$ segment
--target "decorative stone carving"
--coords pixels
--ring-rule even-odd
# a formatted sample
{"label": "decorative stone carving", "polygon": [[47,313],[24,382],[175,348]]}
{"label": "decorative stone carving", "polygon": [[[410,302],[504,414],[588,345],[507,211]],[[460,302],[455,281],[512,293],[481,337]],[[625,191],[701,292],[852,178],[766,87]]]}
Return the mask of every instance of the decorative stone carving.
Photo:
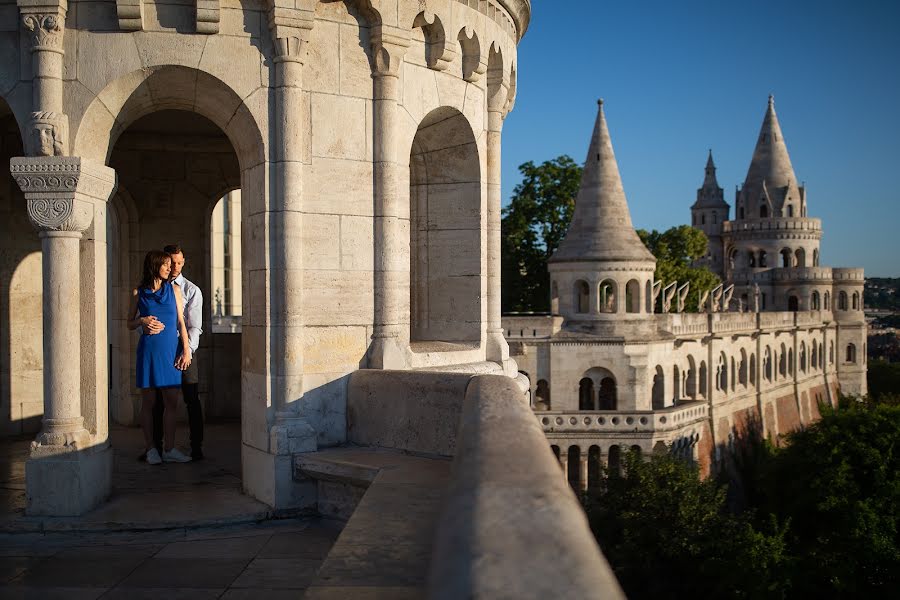
{"label": "decorative stone carving", "polygon": [[676,292],[677,282],[673,281],[673,282],[666,286],[663,291],[663,298],[662,313],[669,313],[671,309],[672,300]]}
{"label": "decorative stone carving", "polygon": [[398,28],[378,25],[372,28],[371,36],[372,56],[372,66],[374,75],[378,77],[386,76],[391,77],[398,77],[403,58],[410,45],[409,32]]}
{"label": "decorative stone carving", "polygon": [[[297,0],[296,5],[292,2],[284,6],[281,0],[269,0],[268,21],[270,31],[275,44],[276,60],[296,60],[302,63],[306,50],[306,45],[315,22],[315,0]],[[200,31],[198,19],[198,32],[205,33]],[[200,2],[206,0],[198,0],[198,8]]]}
{"label": "decorative stone carving", "polygon": [[63,31],[66,11],[64,7],[59,7],[58,12],[22,12],[22,21],[25,28],[31,33],[32,50],[49,50],[62,51]]}
{"label": "decorative stone carving", "polygon": [[219,0],[196,0],[196,29],[197,33],[206,34],[215,34],[219,32],[220,9]]}
{"label": "decorative stone carving", "polygon": [[40,231],[59,231],[82,232],[90,226],[93,214],[93,203],[98,200],[106,201],[116,186],[115,172],[109,168],[78,157],[13,157],[10,162],[10,172],[26,198],[28,215],[33,226]]}
{"label": "decorative stone carving", "polygon": [[690,287],[690,282],[687,282],[681,286],[677,290],[677,312],[682,313],[685,309],[687,297]]}
{"label": "decorative stone carving", "polygon": [[735,285],[733,283],[724,289],[721,306],[721,312],[728,312],[733,295]]}
{"label": "decorative stone carving", "polygon": [[116,5],[119,28],[124,31],[138,31],[143,30],[143,0],[116,0]]}
{"label": "decorative stone carving", "polygon": [[426,61],[429,68],[441,71],[446,69],[453,61],[456,55],[455,45],[447,38],[445,29],[440,19],[432,12],[426,8],[415,18],[414,27],[422,28],[425,36],[426,44]]}
{"label": "decorative stone carving", "polygon": [[709,312],[714,313],[719,311],[721,305],[721,301],[723,292],[723,284],[718,284],[712,291],[710,295],[710,301]]}
{"label": "decorative stone carving", "polygon": [[68,120],[66,115],[53,112],[44,111],[31,113],[31,141],[30,154],[37,156],[63,156],[67,154],[68,130]]}
{"label": "decorative stone carving", "polygon": [[698,306],[698,312],[702,313],[707,312],[707,300],[710,294],[709,290],[705,290],[699,295]]}

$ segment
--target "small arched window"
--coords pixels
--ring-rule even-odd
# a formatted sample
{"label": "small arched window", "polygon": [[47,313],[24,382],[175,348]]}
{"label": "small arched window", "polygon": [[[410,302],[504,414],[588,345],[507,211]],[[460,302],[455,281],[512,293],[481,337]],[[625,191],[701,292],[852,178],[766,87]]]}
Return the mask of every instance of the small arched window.
{"label": "small arched window", "polygon": [[761,269],[767,267],[767,254],[765,250],[760,250],[759,253],[759,258],[758,265]]}
{"label": "small arched window", "polygon": [[590,289],[588,283],[582,280],[580,280],[575,282],[575,304],[578,313],[586,313],[590,312]]}
{"label": "small arched window", "polygon": [[706,221],[705,216],[705,214],[702,214],[701,217],[701,224],[705,225]]}
{"label": "small arched window", "polygon": [[760,206],[760,218],[767,218],[768,216],[768,206],[764,204]]}
{"label": "small arched window", "polygon": [[821,310],[820,300],[820,296],[818,291],[813,291],[811,297],[811,310]]}
{"label": "small arched window", "polygon": [[852,309],[855,310],[860,310],[859,296],[858,292],[854,292],[852,296]]}
{"label": "small arched window", "polygon": [[839,296],[838,306],[839,310],[844,311],[848,310],[848,299],[847,295],[845,291],[840,291]]}
{"label": "small arched window", "polygon": [[855,345],[851,343],[847,345],[846,354],[846,363],[856,363],[856,349]]}
{"label": "small arched window", "polygon": [[789,217],[793,217],[794,215],[794,210],[793,205],[788,204],[787,207],[787,216]]}

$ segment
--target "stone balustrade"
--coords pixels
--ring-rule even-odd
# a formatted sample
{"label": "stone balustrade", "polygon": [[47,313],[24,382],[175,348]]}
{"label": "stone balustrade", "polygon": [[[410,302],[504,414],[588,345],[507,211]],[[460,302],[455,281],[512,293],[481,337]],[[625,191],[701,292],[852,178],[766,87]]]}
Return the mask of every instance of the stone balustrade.
{"label": "stone balustrade", "polygon": [[757,320],[756,313],[749,313],[738,312],[734,313],[715,313],[711,320],[712,332],[717,333],[729,333],[752,330],[756,328],[757,324]]}
{"label": "stone balustrade", "polygon": [[709,327],[707,314],[703,313],[679,313],[663,315],[669,322],[666,329],[677,336],[696,335],[701,335],[707,333]]}
{"label": "stone balustrade", "polygon": [[667,408],[651,411],[548,411],[538,413],[538,419],[545,433],[572,433],[597,432],[648,433],[668,431],[701,421],[707,417],[708,404],[702,401],[690,401]]}
{"label": "stone balustrade", "polygon": [[727,221],[723,223],[723,232],[728,233],[748,231],[796,230],[803,231],[821,231],[821,219],[817,218],[799,217],[782,217],[780,218],[750,219],[746,219],[738,221]]}
{"label": "stone balustrade", "polygon": [[623,593],[590,531],[586,517],[570,486],[564,481],[542,431],[513,379],[489,375],[473,378],[467,388],[463,405],[452,475],[433,548],[429,577],[429,597],[436,599],[477,598],[550,598],[561,594],[575,598],[625,598]]}

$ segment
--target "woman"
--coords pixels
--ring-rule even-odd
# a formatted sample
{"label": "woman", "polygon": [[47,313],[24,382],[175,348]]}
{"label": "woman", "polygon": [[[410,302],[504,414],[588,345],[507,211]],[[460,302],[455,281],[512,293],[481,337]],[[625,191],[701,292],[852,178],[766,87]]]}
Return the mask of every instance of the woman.
{"label": "woman", "polygon": [[[140,418],[146,445],[146,459],[149,465],[164,462],[188,462],[192,459],[174,448],[176,408],[181,397],[182,372],[191,364],[191,354],[188,335],[183,316],[183,303],[182,292],[179,286],[168,281],[171,270],[171,257],[165,252],[153,250],[147,253],[144,263],[142,280],[137,288],[133,290],[133,300],[127,325],[130,329],[143,328],[137,351],[136,378],[137,386],[141,389],[142,403]],[[158,389],[165,405],[164,422],[164,444],[162,457],[153,443],[153,407],[157,399]],[[157,322],[163,327],[157,334],[145,334],[145,327]],[[179,354],[179,339],[181,350]]]}

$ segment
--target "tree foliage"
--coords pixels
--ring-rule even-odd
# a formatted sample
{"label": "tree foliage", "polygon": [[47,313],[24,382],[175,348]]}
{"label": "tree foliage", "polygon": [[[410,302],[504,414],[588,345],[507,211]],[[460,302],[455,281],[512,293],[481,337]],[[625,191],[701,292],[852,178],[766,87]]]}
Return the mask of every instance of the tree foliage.
{"label": "tree foliage", "polygon": [[537,165],[529,161],[518,167],[524,179],[515,187],[510,204],[503,210],[502,226],[502,307],[503,311],[548,311],[550,299],[549,276],[546,263],[565,235],[571,219],[583,169],[569,156],[564,155]]}
{"label": "tree foliage", "polygon": [[690,288],[686,306],[688,312],[697,312],[699,296],[704,291],[710,290],[720,284],[720,279],[706,267],[694,267],[693,262],[707,253],[708,239],[702,231],[688,225],[679,225],[662,232],[641,230],[636,231],[640,238],[658,261],[654,277],[656,281],[661,281],[663,287],[677,281],[679,286],[690,281]]}

